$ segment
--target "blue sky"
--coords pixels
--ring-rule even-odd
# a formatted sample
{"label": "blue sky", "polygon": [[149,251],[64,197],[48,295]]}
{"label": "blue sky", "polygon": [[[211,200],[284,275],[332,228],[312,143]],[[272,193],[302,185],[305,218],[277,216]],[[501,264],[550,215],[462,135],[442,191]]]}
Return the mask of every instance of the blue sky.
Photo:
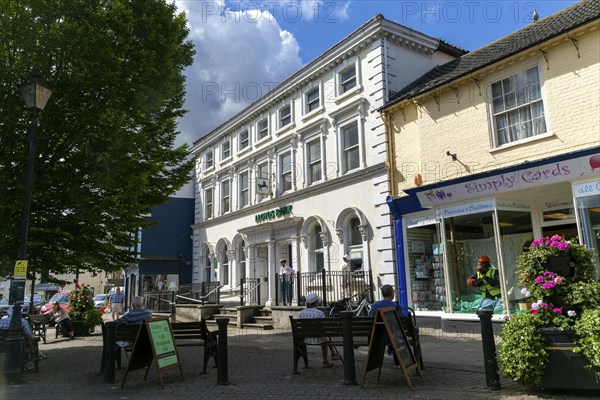
{"label": "blue sky", "polygon": [[186,70],[187,82],[186,108],[189,113],[179,121],[180,142],[192,143],[233,116],[273,87],[355,30],[379,12],[386,18],[468,50],[474,50],[532,23],[534,8],[542,19],[577,2],[573,0],[549,0],[527,1],[504,0],[490,1],[444,1],[356,0],[345,1],[313,0],[174,0],[179,10],[186,13],[190,30],[190,39],[194,42],[197,54],[193,65]]}

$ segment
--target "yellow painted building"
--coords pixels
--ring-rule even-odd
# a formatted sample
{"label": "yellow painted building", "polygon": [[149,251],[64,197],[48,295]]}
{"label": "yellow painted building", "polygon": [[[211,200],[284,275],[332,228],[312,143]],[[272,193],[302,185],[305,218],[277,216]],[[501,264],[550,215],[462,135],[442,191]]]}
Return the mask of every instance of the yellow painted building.
{"label": "yellow painted building", "polygon": [[433,314],[452,319],[459,313],[469,320],[481,305],[482,296],[466,284],[467,277],[473,274],[479,257],[486,254],[500,273],[501,294],[492,306],[498,316],[519,311],[522,295],[516,281],[515,262],[524,247],[535,238],[557,234],[578,240],[599,253],[600,234],[600,0],[581,2],[468,54],[435,68],[405,88],[380,109],[386,124],[390,151],[388,163],[391,193],[388,203],[394,216],[398,272],[401,304],[415,308],[422,315]]}

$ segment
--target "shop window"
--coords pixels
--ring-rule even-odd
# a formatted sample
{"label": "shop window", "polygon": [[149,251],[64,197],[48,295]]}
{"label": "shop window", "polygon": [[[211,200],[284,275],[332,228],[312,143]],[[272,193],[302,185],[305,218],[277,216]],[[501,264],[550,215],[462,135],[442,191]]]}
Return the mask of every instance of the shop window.
{"label": "shop window", "polygon": [[406,247],[409,277],[407,284],[410,288],[410,294],[409,303],[413,309],[420,311],[447,311],[447,303],[442,248],[440,244],[438,225],[433,223],[429,225],[422,225],[407,229],[407,243]]}
{"label": "shop window", "polygon": [[497,210],[499,228],[501,236],[500,244],[501,246],[501,253],[504,271],[504,283],[506,291],[506,300],[511,313],[523,312],[526,308],[525,297],[521,292],[521,287],[518,282],[518,274],[515,267],[517,260],[522,253],[527,250],[530,244],[534,240],[533,236],[531,216],[531,212]]}
{"label": "shop window", "polygon": [[544,111],[544,106],[541,94],[541,87],[538,66],[530,68],[491,84],[492,100],[492,109],[497,146],[519,141],[547,132]]}
{"label": "shop window", "polygon": [[[581,228],[581,242],[593,251],[597,267],[597,272],[600,273],[600,264],[599,260],[600,244],[600,197],[597,188],[596,193],[593,195],[577,198],[577,206]],[[600,188],[600,184],[596,183],[591,183],[586,186]]]}
{"label": "shop window", "polygon": [[[493,218],[491,212],[458,216],[444,219],[444,224],[446,243],[445,249],[448,265],[446,279],[449,281],[447,285],[449,289],[448,298],[451,303],[451,312],[458,313],[474,313],[480,308],[482,301],[482,296],[479,289],[467,286],[466,282],[468,277],[475,274],[478,260],[482,256],[488,256],[491,260],[492,268],[499,270],[498,264],[496,243],[494,235]],[[496,308],[495,313],[502,313],[502,309]]]}
{"label": "shop window", "polygon": [[572,198],[565,196],[542,202],[541,206],[542,214],[542,237],[549,236],[558,235],[569,240],[577,237],[578,235],[575,213],[575,207]]}

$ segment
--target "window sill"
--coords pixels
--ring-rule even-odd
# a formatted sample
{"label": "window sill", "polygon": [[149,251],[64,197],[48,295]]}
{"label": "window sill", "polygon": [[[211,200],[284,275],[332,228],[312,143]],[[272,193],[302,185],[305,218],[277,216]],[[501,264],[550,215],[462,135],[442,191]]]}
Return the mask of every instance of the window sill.
{"label": "window sill", "polygon": [[271,136],[267,136],[259,140],[255,143],[255,147],[258,147],[263,145],[271,140]]}
{"label": "window sill", "polygon": [[530,144],[530,143],[549,138],[555,136],[552,132],[546,132],[548,133],[541,134],[517,141],[508,143],[501,146],[495,147],[490,149],[490,153],[498,152],[518,146],[526,144]]}
{"label": "window sill", "polygon": [[250,151],[252,147],[248,146],[244,148],[240,150],[239,150],[237,154],[240,155],[242,155]]}
{"label": "window sill", "polygon": [[280,136],[290,130],[294,129],[296,125],[295,124],[294,122],[291,123],[281,128],[277,131],[274,133],[278,136]]}
{"label": "window sill", "polygon": [[325,112],[325,108],[322,106],[320,106],[320,107],[304,115],[301,120],[304,123],[313,118],[324,113]]}
{"label": "window sill", "polygon": [[219,164],[221,166],[228,164],[230,161],[231,163],[232,158],[230,155],[229,157],[221,161]]}
{"label": "window sill", "polygon": [[202,172],[205,174],[210,172],[214,172],[215,168],[214,165],[212,166],[207,168]]}
{"label": "window sill", "polygon": [[363,89],[362,85],[358,85],[358,86],[340,95],[334,99],[335,104],[338,105],[349,98],[357,94],[362,93]]}

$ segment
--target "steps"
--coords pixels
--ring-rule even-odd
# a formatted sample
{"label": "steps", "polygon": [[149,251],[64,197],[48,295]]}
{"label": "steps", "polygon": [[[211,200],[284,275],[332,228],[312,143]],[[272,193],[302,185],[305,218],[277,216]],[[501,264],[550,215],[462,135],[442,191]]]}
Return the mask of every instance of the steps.
{"label": "steps", "polygon": [[207,325],[217,326],[216,320],[220,318],[229,318],[228,326],[257,329],[262,330],[269,330],[273,329],[271,310],[265,310],[265,308],[244,306],[246,307],[221,307],[219,313],[212,316],[212,318],[206,320]]}

